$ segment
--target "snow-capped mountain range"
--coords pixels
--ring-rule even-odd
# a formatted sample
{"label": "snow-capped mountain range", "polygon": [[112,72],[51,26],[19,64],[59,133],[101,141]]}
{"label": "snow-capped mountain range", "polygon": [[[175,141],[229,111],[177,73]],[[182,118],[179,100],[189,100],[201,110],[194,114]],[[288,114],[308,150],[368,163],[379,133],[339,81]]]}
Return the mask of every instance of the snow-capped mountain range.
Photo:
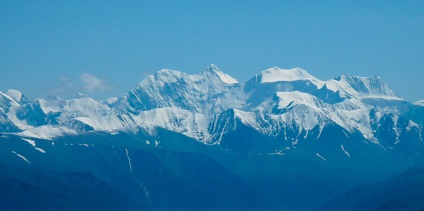
{"label": "snow-capped mountain range", "polygon": [[173,70],[165,69],[143,79],[138,86],[121,98],[111,98],[104,102],[85,97],[69,100],[57,98],[28,100],[23,94],[15,90],[0,92],[0,132],[17,134],[22,137],[46,139],[52,139],[62,136],[99,132],[114,134],[121,133],[136,134],[142,130],[154,136],[159,128],[179,133],[208,145],[220,144],[229,133],[236,131],[241,126],[250,128],[263,135],[276,138],[292,146],[306,139],[318,140],[324,130],[329,127],[337,127],[347,137],[360,135],[362,141],[390,148],[407,139],[423,141],[423,103],[412,104],[395,95],[378,76],[362,77],[343,75],[327,81],[319,80],[301,68],[290,69],[270,68],[259,73],[245,83],[241,83],[218,69],[215,65],[210,65],[198,74],[192,75]]}
{"label": "snow-capped mountain range", "polygon": [[193,75],[171,70],[162,70],[144,79],[124,96],[101,101],[82,96],[71,100],[56,98],[30,100],[17,90],[0,91],[0,176],[0,206],[12,209],[56,209],[87,209],[87,205],[96,209],[100,207],[133,210],[203,209],[208,210],[236,209],[247,210],[311,210],[359,184],[374,182],[394,175],[408,168],[424,166],[424,107],[422,102],[411,103],[395,95],[379,77],[340,76],[323,82],[300,68],[289,69],[271,68],[261,72],[243,84],[211,64],[201,72]]}

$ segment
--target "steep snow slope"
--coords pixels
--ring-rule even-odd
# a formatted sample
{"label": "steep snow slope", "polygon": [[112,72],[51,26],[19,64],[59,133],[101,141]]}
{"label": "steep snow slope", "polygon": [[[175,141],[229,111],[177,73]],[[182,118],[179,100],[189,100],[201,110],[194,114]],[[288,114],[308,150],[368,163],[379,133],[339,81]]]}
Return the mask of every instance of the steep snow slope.
{"label": "steep snow slope", "polygon": [[199,113],[208,114],[225,111],[230,108],[237,107],[241,107],[245,100],[245,96],[241,89],[241,85],[234,79],[218,70],[216,66],[211,65],[199,74],[193,75],[189,75],[178,71],[168,70],[162,70],[155,74],[147,77],[134,89],[116,103],[115,108],[120,109],[124,112],[129,111],[134,114],[144,110],[148,110],[156,108],[169,107],[175,107],[184,109]]}

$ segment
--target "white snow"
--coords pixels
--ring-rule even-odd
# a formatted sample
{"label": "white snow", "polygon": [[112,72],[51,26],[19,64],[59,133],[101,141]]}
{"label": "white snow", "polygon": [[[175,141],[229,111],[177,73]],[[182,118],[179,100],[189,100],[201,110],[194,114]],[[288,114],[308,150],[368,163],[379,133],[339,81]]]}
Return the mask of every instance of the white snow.
{"label": "white snow", "polygon": [[15,101],[13,97],[8,95],[9,94],[4,93],[0,91],[0,95],[1,95],[5,98],[10,102],[12,106],[19,106],[19,103]]}
{"label": "white snow", "polygon": [[125,149],[126,154],[128,161],[130,171],[132,171],[132,167],[131,160],[129,156],[128,149]]}
{"label": "white snow", "polygon": [[319,133],[317,137],[317,139],[319,139],[321,135],[324,128],[324,124],[320,124],[319,127]]}
{"label": "white snow", "polygon": [[7,114],[8,119],[16,126],[20,129],[23,130],[25,130],[33,128],[33,126],[29,125],[26,120],[20,120],[16,115],[16,109],[20,107],[17,107],[13,106],[13,108],[12,106]]}
{"label": "white snow", "polygon": [[364,99],[379,99],[392,100],[396,100],[403,101],[403,99],[396,96],[379,95],[365,95],[361,98]]}
{"label": "white snow", "polygon": [[317,156],[323,160],[326,161],[328,161],[318,153],[316,153],[316,157]]}
{"label": "white snow", "polygon": [[215,72],[221,80],[223,82],[227,84],[231,84],[240,83],[237,80],[230,76],[220,71],[215,71]]}
{"label": "white snow", "polygon": [[40,139],[51,140],[57,137],[60,137],[66,135],[77,135],[78,133],[74,130],[67,127],[62,126],[44,125],[45,126],[36,127],[29,129],[26,130],[16,134],[23,137],[37,138]]}
{"label": "white snow", "polygon": [[343,131],[344,135],[348,138],[351,138],[349,136],[345,131],[344,129]]}
{"label": "white snow", "polygon": [[189,75],[189,77],[192,81],[197,82],[201,81],[202,80],[213,80],[214,77],[216,77],[222,82],[229,85],[239,83],[238,81],[229,75],[224,73],[221,71],[220,71],[218,67],[213,64],[209,65],[211,66],[206,67],[206,68],[201,74]]}
{"label": "white snow", "polygon": [[14,151],[11,152],[15,154],[16,154],[16,155],[25,161],[29,164],[31,164],[29,160],[22,155],[17,153]]}
{"label": "white snow", "polygon": [[20,92],[16,90],[9,90],[5,93],[7,94],[14,100],[19,103],[22,99],[23,94]]}
{"label": "white snow", "polygon": [[67,103],[63,106],[63,110],[68,111],[80,112],[81,114],[89,116],[96,115],[101,115],[105,113],[105,111],[109,111],[110,109],[108,106],[101,103],[91,98],[86,97],[84,98],[75,99],[71,100],[65,102]]}
{"label": "white snow", "polygon": [[314,77],[305,71],[299,68],[289,69],[281,69],[277,67],[273,67],[275,68],[270,68],[261,72],[262,79],[261,82],[264,83],[274,82],[283,81],[291,81],[302,80],[313,79]]}
{"label": "white snow", "polygon": [[114,97],[110,98],[107,100],[107,102],[108,104],[112,104],[118,101],[118,98]]}
{"label": "white snow", "polygon": [[424,106],[424,100],[419,100],[421,101],[417,101],[415,104],[417,105]]}
{"label": "white snow", "polygon": [[199,135],[203,130],[204,136],[203,138],[208,138],[209,134],[205,131],[207,131],[209,121],[207,117],[201,114],[196,113],[181,109],[168,107],[169,108],[159,108],[141,112],[138,116],[132,116],[136,124],[152,132],[158,127],[164,128],[172,131],[180,133],[197,140],[201,140]]}
{"label": "white snow", "polygon": [[320,102],[320,100],[314,96],[310,95],[310,94],[297,91],[292,91],[294,92],[277,92],[276,94],[279,99],[278,102],[278,108],[280,109],[288,107],[292,107],[299,104],[306,105],[312,108],[317,109],[318,109],[317,105],[315,104]]}
{"label": "white snow", "polygon": [[41,110],[42,108],[43,113],[47,114],[51,112],[54,113],[60,112],[62,110],[60,105],[65,103],[65,101],[59,99],[55,99],[53,100],[47,101],[43,99],[37,99],[35,100],[39,103]]}
{"label": "white snow", "polygon": [[392,100],[402,100],[394,94],[393,91],[388,88],[386,84],[382,83],[378,77],[369,77],[347,76],[343,75],[338,78],[330,80],[324,82],[327,88],[335,92],[340,91],[341,96],[349,98],[380,98]]}
{"label": "white snow", "polygon": [[277,92],[278,102],[278,109],[291,108],[299,105],[303,106],[298,108],[293,109],[289,112],[282,114],[282,118],[283,118],[285,122],[293,122],[302,129],[307,131],[311,130],[316,127],[319,123],[323,121],[325,116],[329,116],[325,110],[318,107],[320,106],[325,108],[320,100],[309,94],[296,91],[292,92]]}
{"label": "white snow", "polygon": [[[0,112],[8,111],[7,120],[22,130],[18,135],[29,138],[53,139],[59,136],[68,135],[75,135],[81,132],[70,128],[76,123],[82,123],[90,126],[96,131],[102,131],[112,134],[117,134],[121,132],[137,132],[142,128],[154,136],[158,128],[162,128],[185,135],[204,143],[213,144],[211,140],[220,140],[224,134],[234,129],[238,122],[250,127],[263,134],[276,137],[280,134],[287,138],[287,132],[296,129],[297,137],[293,137],[293,143],[311,136],[311,131],[319,128],[318,139],[325,126],[335,124],[345,129],[344,133],[348,137],[348,133],[361,132],[365,138],[373,143],[378,144],[371,127],[384,115],[392,112],[396,117],[400,113],[394,108],[382,108],[370,105],[369,101],[373,102],[372,98],[377,98],[385,100],[401,100],[377,77],[342,76],[328,81],[320,81],[301,68],[287,69],[281,69],[276,67],[265,70],[256,76],[259,82],[268,84],[254,84],[259,87],[272,87],[274,82],[286,82],[297,81],[300,87],[305,82],[305,90],[292,90],[291,83],[287,83],[289,88],[285,89],[286,83],[276,83],[266,96],[255,98],[254,91],[245,91],[244,84],[232,85],[239,82],[230,76],[222,72],[214,65],[210,65],[207,69],[198,74],[190,75],[177,71],[166,69],[160,71],[156,74],[146,77],[131,94],[139,92],[143,94],[133,96],[132,100],[139,101],[140,105],[148,108],[150,103],[153,109],[147,110],[142,109],[136,110],[126,101],[130,95],[120,99],[112,97],[103,103],[87,97],[72,100],[52,99],[47,100],[37,99],[33,103],[38,103],[45,114],[57,113],[57,124],[47,125],[36,127],[30,125],[31,121],[21,120],[16,116],[22,107],[19,103],[22,99],[22,93],[10,89],[7,93],[0,92],[0,100],[5,100],[8,107],[0,108]],[[316,93],[315,87],[308,87],[311,83],[316,85],[318,89],[325,85],[328,89],[341,94],[345,99],[340,102],[333,102],[327,98],[320,99]],[[423,130],[411,122],[406,128],[408,132],[416,129]],[[234,110],[234,117],[226,117],[224,112],[230,109]],[[369,114],[372,110],[376,110],[375,118],[370,118]],[[418,101],[416,105],[424,105],[424,101]],[[400,128],[394,128],[397,133]],[[147,139],[145,144],[151,144]],[[171,86],[173,91],[168,91]],[[224,120],[218,121],[219,117]]]}
{"label": "white snow", "polygon": [[[246,94],[242,91],[241,86],[233,86],[238,81],[217,69],[215,66],[211,65],[199,74],[190,75],[172,70],[162,70],[155,74],[147,77],[140,82],[138,87],[130,92],[131,95],[127,95],[126,98],[130,97],[138,101],[137,104],[144,104],[146,100],[150,101],[155,105],[159,104],[159,107],[174,107],[181,108],[207,115],[214,113],[218,113],[233,108],[240,108],[246,100]],[[174,87],[171,92],[167,87]],[[142,93],[143,97],[140,95]]]}
{"label": "white snow", "polygon": [[30,139],[23,138],[21,139],[27,142],[33,146],[34,148],[42,153],[46,153],[43,149],[39,148],[36,147],[35,141],[34,141]]}
{"label": "white snow", "polygon": [[109,115],[105,116],[101,116],[81,117],[76,117],[75,119],[94,128],[94,130],[99,131],[103,131],[113,133],[111,132],[120,131],[125,131],[125,126],[121,120],[115,115]]}
{"label": "white snow", "polygon": [[146,197],[150,196],[149,195],[149,194],[145,186],[140,182],[141,183],[139,183],[143,190],[144,190]]}
{"label": "white snow", "polygon": [[343,145],[341,145],[341,148],[344,153],[349,157],[350,157],[350,155],[348,151],[346,150],[345,149]]}
{"label": "white snow", "polygon": [[[361,131],[368,140],[374,137],[370,125],[370,119],[369,115],[371,107],[365,104],[359,99],[351,99],[345,100],[339,103],[331,104],[325,103],[320,99],[310,94],[297,91],[293,91],[289,92],[276,92],[276,98],[272,100],[275,102],[278,109],[287,109],[284,113],[280,114],[281,121],[292,124],[293,122],[300,130],[304,130],[306,133],[319,125],[320,132],[318,138],[321,134],[322,130],[327,123],[333,122],[344,128],[351,133],[357,130]],[[262,108],[258,109],[261,112],[270,112],[275,108],[275,104],[271,103],[261,104]],[[250,123],[250,125],[255,125],[255,123]],[[253,122],[258,121],[254,119]]]}
{"label": "white snow", "polygon": [[140,85],[149,84],[151,84],[151,82],[155,82],[159,84],[157,85],[164,86],[165,83],[175,83],[180,77],[181,79],[183,75],[188,75],[186,74],[178,71],[167,69],[163,69],[159,71],[154,75],[147,76],[146,79],[141,82]]}
{"label": "white snow", "polygon": [[278,155],[282,156],[285,155],[282,151],[281,149],[280,151],[276,151],[271,153],[267,153],[270,155]]}
{"label": "white snow", "polygon": [[286,69],[282,69],[277,67],[273,67],[263,71],[259,74],[261,77],[261,83],[271,83],[283,81],[290,82],[290,81],[307,80],[311,81],[313,83],[319,87],[321,87],[324,83],[311,75],[306,71],[300,68]]}

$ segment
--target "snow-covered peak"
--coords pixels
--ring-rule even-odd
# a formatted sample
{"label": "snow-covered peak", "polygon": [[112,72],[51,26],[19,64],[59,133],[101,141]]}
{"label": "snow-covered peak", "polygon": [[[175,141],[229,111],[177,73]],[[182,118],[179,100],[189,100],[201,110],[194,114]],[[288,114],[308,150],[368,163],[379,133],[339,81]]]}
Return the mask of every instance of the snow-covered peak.
{"label": "snow-covered peak", "polygon": [[237,86],[237,80],[219,70],[215,65],[211,65],[199,73],[191,75],[177,71],[166,69],[160,71],[153,75],[148,76],[140,82],[138,86],[114,104],[113,107],[120,107],[121,111],[131,111],[131,113],[137,114],[141,111],[157,108],[170,107],[175,107],[206,114],[204,113],[226,110],[234,106],[239,107],[241,102],[240,97],[245,95],[241,92],[241,86]]}
{"label": "snow-covered peak", "polygon": [[[42,127],[51,124],[53,128],[60,127],[71,129],[69,131],[57,130],[57,134],[64,135],[94,130],[111,133],[120,132],[136,132],[141,128],[153,133],[156,128],[164,128],[207,143],[209,134],[212,140],[220,140],[223,134],[235,128],[241,123],[262,133],[272,136],[292,130],[298,134],[315,129],[322,130],[326,124],[339,126],[350,132],[360,132],[370,141],[374,136],[371,124],[378,125],[378,119],[370,118],[370,111],[374,109],[379,112],[378,103],[387,101],[367,99],[372,98],[393,99],[397,98],[387,86],[378,76],[367,77],[343,76],[327,81],[320,81],[301,68],[283,69],[276,67],[264,70],[245,84],[236,82],[237,80],[219,70],[217,66],[212,64],[199,73],[192,75],[169,69],[164,69],[143,79],[138,86],[121,98],[111,98],[103,102],[83,96],[72,100],[53,98],[45,100],[37,99],[28,103],[20,92],[12,90],[0,94],[0,122],[7,122],[7,127],[27,131],[31,136],[47,133],[52,127]],[[381,112],[401,112],[389,106]],[[424,101],[418,101],[417,105],[424,105]]]}
{"label": "snow-covered peak", "polygon": [[209,72],[214,73],[212,72],[220,71],[218,67],[214,64],[210,64],[209,66],[205,67],[206,68],[202,71],[205,72]]}
{"label": "snow-covered peak", "polygon": [[176,82],[177,79],[182,77],[183,75],[187,75],[179,71],[167,69],[163,69],[159,71],[153,76],[156,80],[159,80],[165,82]]}
{"label": "snow-covered peak", "polygon": [[65,110],[70,111],[82,111],[85,113],[96,113],[103,110],[109,110],[109,107],[91,98],[87,97],[83,98],[77,99],[67,101],[67,103],[64,107]]}
{"label": "snow-covered peak", "polygon": [[144,89],[147,87],[162,87],[166,84],[176,83],[179,79],[186,77],[188,77],[188,75],[184,73],[174,70],[167,69],[163,69],[152,75],[150,75],[145,78],[139,83],[139,88],[137,89]]}
{"label": "snow-covered peak", "polygon": [[15,97],[11,96],[7,93],[1,92],[0,90],[0,105],[3,104],[10,106],[12,105],[13,106],[19,106],[19,102],[15,100]]}
{"label": "snow-covered peak", "polygon": [[260,83],[269,83],[283,81],[288,81],[307,80],[313,80],[313,79],[317,80],[316,78],[311,75],[306,71],[300,68],[286,69],[282,69],[277,67],[273,67],[263,71],[258,75],[261,77]]}
{"label": "snow-covered peak", "polygon": [[223,83],[228,84],[234,84],[239,83],[238,81],[229,75],[224,73],[221,71],[220,71],[218,67],[213,64],[211,64],[211,65],[205,68],[206,69],[202,71],[202,75],[206,77],[213,76],[217,76]]}
{"label": "snow-covered peak", "polygon": [[178,78],[180,78],[185,74],[175,70],[165,69],[163,69],[152,75],[150,75],[143,79],[139,84],[139,86],[143,86],[155,84],[172,83],[176,82]]}
{"label": "snow-covered peak", "polygon": [[156,73],[156,75],[165,77],[168,76],[180,76],[182,73],[180,71],[168,69],[162,69]]}
{"label": "snow-covered peak", "polygon": [[34,102],[34,104],[38,104],[43,112],[45,114],[61,112],[62,108],[62,107],[66,102],[65,100],[57,99],[51,99],[48,101],[47,101],[43,99],[35,99]]}

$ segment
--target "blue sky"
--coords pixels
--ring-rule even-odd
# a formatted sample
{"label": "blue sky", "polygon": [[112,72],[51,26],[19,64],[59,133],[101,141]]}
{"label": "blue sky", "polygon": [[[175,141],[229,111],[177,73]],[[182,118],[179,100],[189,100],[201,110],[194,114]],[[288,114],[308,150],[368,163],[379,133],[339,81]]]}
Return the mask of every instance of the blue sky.
{"label": "blue sky", "polygon": [[164,68],[174,69],[189,73],[198,73],[206,66],[214,62],[222,70],[243,82],[262,70],[275,66],[283,68],[301,67],[319,79],[326,80],[342,74],[363,76],[378,75],[400,96],[413,102],[424,98],[423,84],[424,70],[424,1],[231,1],[106,1],[7,1],[0,1],[0,90],[18,89],[31,98],[52,95],[65,95],[75,91],[84,91],[90,96],[101,99],[113,96],[121,96],[134,87],[146,76]]}

